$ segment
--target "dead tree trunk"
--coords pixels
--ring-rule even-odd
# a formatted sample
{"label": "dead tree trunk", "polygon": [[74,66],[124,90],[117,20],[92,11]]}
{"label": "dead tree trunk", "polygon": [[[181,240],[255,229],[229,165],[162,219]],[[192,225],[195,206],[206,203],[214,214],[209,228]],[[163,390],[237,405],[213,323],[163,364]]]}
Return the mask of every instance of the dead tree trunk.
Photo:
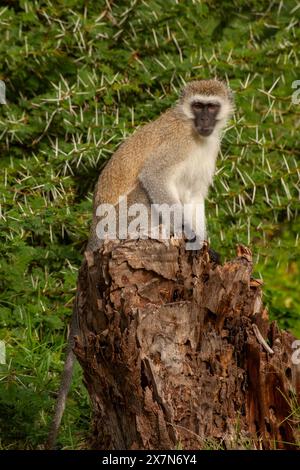
{"label": "dead tree trunk", "polygon": [[293,336],[287,332],[279,330],[275,323],[269,323],[267,312],[262,303],[261,282],[251,278],[252,262],[250,250],[238,247],[238,257],[222,266],[211,263],[207,248],[201,255],[195,256],[185,250],[182,241],[127,240],[108,242],[102,250],[88,255],[80,271],[78,283],[80,334],[76,339],[75,353],[83,369],[85,383],[91,399],[93,411],[93,431],[90,446],[95,449],[198,449],[212,447],[219,443],[226,448],[240,448],[247,446],[266,449],[277,448],[295,448],[297,437],[290,414],[290,406],[297,382],[297,372],[291,361]]}

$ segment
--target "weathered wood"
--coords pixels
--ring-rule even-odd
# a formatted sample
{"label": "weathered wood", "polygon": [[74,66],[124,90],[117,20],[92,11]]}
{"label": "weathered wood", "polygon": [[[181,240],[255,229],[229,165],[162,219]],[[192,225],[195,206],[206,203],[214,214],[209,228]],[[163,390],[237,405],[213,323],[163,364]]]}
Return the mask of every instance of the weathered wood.
{"label": "weathered wood", "polygon": [[[251,252],[241,245],[238,249],[238,257],[222,266],[211,263],[207,248],[198,257],[185,250],[183,241],[127,240],[109,242],[98,252],[88,254],[79,274],[79,312],[81,335],[76,340],[75,353],[84,371],[84,379],[91,399],[93,411],[93,432],[90,447],[100,449],[176,449],[202,449],[210,442],[219,442],[226,448],[243,448],[247,441],[252,448],[295,448],[296,437],[292,422],[288,417],[290,413],[289,401],[297,379],[291,359],[293,336],[287,332],[279,330],[275,323],[269,323],[267,312],[262,303],[261,281],[251,279],[252,267]],[[271,352],[263,341],[267,341]]]}

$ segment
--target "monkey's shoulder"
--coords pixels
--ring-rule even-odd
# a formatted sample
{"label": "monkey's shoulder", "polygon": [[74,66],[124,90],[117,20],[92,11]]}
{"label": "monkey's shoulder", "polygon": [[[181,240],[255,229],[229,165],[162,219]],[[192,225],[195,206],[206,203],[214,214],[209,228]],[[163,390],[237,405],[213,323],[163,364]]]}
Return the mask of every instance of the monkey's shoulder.
{"label": "monkey's shoulder", "polygon": [[149,156],[154,155],[160,147],[166,145],[170,148],[174,145],[174,136],[183,143],[187,137],[187,131],[185,123],[181,116],[179,116],[176,108],[170,108],[162,114],[156,119],[140,127],[120,145],[102,171],[103,177],[109,174],[121,171],[125,177],[124,171],[130,175],[134,176],[138,173],[142,166]]}
{"label": "monkey's shoulder", "polygon": [[146,145],[153,147],[159,145],[169,139],[174,139],[174,135],[178,136],[182,135],[186,135],[189,126],[187,118],[175,107],[173,107],[168,109],[154,120],[140,127],[127,139],[123,142],[119,148],[119,150],[125,151],[133,146],[142,146],[144,150],[147,150]]}

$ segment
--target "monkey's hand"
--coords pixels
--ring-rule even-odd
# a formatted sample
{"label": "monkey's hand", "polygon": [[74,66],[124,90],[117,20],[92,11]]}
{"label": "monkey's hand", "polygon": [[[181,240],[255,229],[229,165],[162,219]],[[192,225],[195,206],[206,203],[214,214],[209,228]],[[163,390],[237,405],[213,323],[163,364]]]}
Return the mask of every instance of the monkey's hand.
{"label": "monkey's hand", "polygon": [[184,231],[186,246],[186,250],[191,251],[194,255],[199,254],[203,246],[203,242],[200,238],[193,230],[189,228],[188,230],[186,226],[184,227]]}

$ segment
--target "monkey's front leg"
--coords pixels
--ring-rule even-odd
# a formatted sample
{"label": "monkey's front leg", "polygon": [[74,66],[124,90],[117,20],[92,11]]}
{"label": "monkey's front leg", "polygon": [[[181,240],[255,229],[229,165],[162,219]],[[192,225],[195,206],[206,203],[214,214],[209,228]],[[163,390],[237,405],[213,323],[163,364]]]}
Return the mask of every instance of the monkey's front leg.
{"label": "monkey's front leg", "polygon": [[[190,206],[188,214],[187,222],[184,228],[187,239],[186,245],[186,249],[192,251],[193,255],[197,255],[201,252],[204,243],[207,239],[206,225],[205,212],[205,202],[203,197],[197,197]],[[217,264],[221,263],[220,254],[208,247],[208,253],[211,261]]]}
{"label": "monkey's front leg", "polygon": [[203,247],[203,243],[206,239],[205,205],[203,196],[199,196],[196,198],[192,199],[190,203],[184,205],[184,221],[183,226],[185,235],[187,239],[186,248],[187,250],[198,251]]}

